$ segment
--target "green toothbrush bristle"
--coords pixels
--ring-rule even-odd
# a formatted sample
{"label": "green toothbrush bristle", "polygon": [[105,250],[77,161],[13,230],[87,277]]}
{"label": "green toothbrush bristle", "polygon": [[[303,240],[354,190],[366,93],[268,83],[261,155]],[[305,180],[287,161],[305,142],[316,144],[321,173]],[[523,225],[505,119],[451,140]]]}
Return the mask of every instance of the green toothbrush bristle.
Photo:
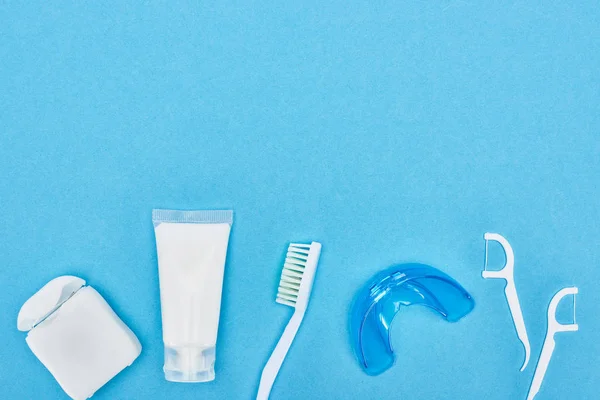
{"label": "green toothbrush bristle", "polygon": [[310,244],[291,244],[288,249],[281,276],[276,299],[277,303],[283,304],[288,306],[295,307],[298,299],[303,275],[310,249]]}

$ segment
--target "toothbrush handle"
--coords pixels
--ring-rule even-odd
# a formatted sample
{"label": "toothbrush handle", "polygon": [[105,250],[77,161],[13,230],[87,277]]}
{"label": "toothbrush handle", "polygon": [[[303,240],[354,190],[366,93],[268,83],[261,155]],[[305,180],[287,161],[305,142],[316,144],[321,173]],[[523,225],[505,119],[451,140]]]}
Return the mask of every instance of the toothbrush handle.
{"label": "toothbrush handle", "polygon": [[257,399],[258,400],[267,400],[275,380],[280,369],[302,321],[304,315],[305,314],[296,310],[287,325],[275,348],[263,370],[261,377]]}
{"label": "toothbrush handle", "polygon": [[518,336],[524,347],[525,353],[525,359],[520,371],[525,369],[530,359],[531,350],[530,345],[522,312],[514,283],[507,280],[507,284],[505,288],[505,293]]}
{"label": "toothbrush handle", "polygon": [[555,347],[555,341],[553,337],[549,337],[545,342],[541,353],[531,385],[528,395],[527,400],[533,400],[539,391],[541,387],[544,378],[551,358]]}

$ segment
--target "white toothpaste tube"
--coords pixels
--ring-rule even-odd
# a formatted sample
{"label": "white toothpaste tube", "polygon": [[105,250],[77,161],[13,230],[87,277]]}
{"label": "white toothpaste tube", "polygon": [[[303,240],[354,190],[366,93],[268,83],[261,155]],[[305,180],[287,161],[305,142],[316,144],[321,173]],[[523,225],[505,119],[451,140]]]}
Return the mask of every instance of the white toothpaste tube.
{"label": "white toothpaste tube", "polygon": [[191,211],[153,210],[153,218],[157,248],[164,347],[164,371],[166,380],[176,382],[207,382],[215,379],[214,368],[225,262],[233,215],[232,210]]}

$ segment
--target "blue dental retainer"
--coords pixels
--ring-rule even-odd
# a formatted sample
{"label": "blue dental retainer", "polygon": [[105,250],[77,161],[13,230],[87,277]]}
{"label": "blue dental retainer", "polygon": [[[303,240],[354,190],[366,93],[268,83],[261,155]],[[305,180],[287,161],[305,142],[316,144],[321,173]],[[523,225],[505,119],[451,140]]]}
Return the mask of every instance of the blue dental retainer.
{"label": "blue dental retainer", "polygon": [[390,329],[393,319],[403,306],[422,305],[433,309],[449,322],[456,322],[473,310],[475,303],[470,294],[457,282],[449,276],[437,269],[426,264],[410,263],[395,265],[378,273],[358,292],[351,309],[350,326],[352,346],[363,370],[370,375],[378,375],[389,369],[394,363],[395,358],[390,339]]}

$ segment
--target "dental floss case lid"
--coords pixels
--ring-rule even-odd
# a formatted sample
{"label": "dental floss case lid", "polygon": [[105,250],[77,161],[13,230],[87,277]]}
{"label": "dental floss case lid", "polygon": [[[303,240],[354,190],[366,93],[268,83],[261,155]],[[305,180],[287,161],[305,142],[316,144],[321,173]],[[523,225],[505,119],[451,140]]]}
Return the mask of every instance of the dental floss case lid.
{"label": "dental floss case lid", "polygon": [[49,282],[24,303],[19,313],[17,325],[19,330],[28,332],[26,341],[32,351],[51,373],[66,393],[75,400],[84,400],[88,398],[126,367],[132,364],[141,352],[141,344],[135,335],[115,313],[105,300],[94,288],[87,286],[83,279],[72,276],[61,276]]}

